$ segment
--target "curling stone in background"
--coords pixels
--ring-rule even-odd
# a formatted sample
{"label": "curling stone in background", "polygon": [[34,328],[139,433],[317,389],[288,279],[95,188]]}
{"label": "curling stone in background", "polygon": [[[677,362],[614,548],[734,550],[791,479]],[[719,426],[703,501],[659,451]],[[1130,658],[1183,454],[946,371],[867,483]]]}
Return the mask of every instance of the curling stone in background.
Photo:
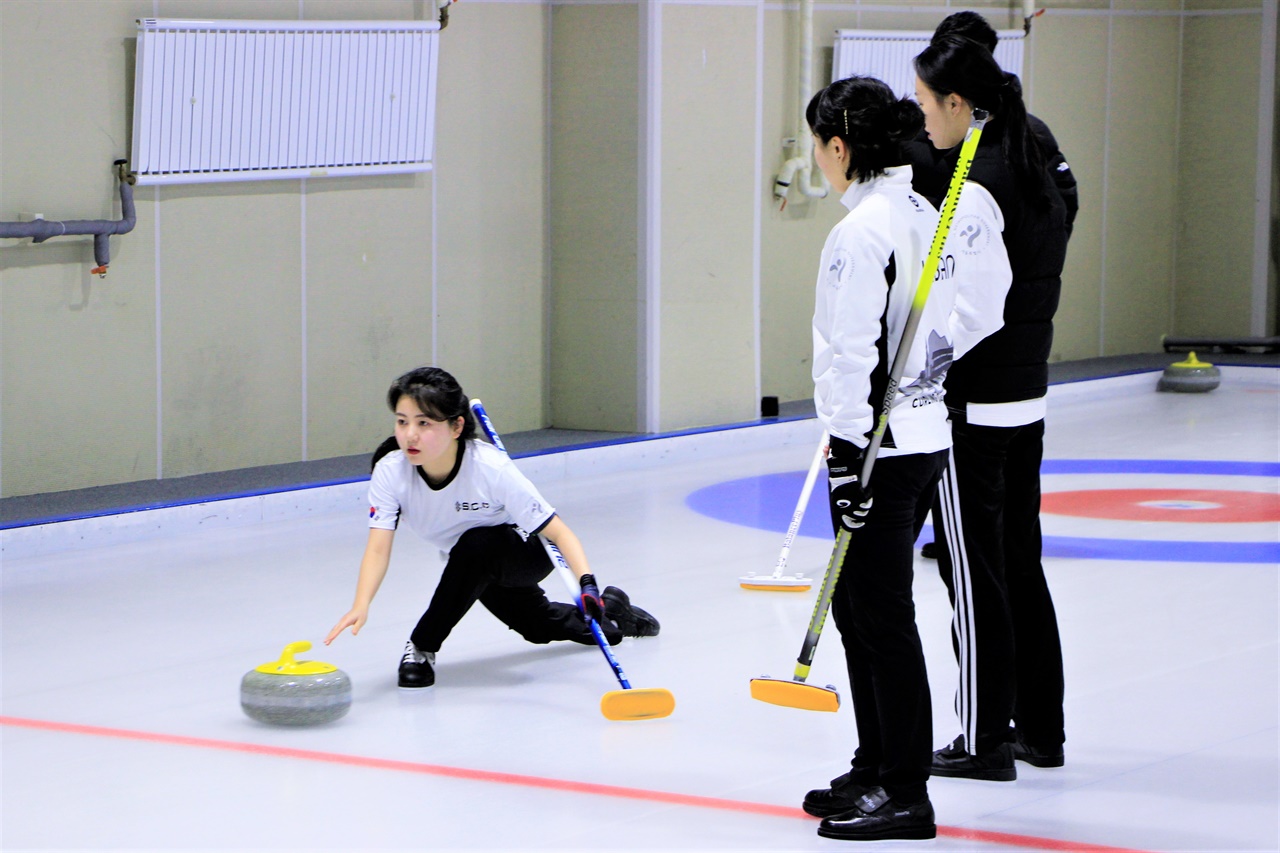
{"label": "curling stone in background", "polygon": [[353,700],[350,677],[333,665],[317,661],[296,661],[294,655],[308,651],[313,645],[307,641],[298,641],[286,646],[279,660],[264,664],[245,674],[241,683],[241,707],[249,717],[262,722],[281,725],[303,726],[324,723],[339,719],[347,713]]}
{"label": "curling stone in background", "polygon": [[1220,369],[1211,364],[1199,361],[1195,352],[1190,352],[1187,360],[1174,363],[1165,369],[1156,389],[1162,392],[1208,392],[1219,386],[1221,379]]}

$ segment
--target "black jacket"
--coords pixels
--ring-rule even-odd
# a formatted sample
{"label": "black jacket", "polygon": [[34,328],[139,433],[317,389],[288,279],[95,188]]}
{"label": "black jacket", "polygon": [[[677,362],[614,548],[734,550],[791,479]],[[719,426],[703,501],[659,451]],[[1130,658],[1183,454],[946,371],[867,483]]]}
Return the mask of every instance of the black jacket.
{"label": "black jacket", "polygon": [[[1078,188],[1076,179],[1059,147],[1058,142],[1047,125],[1036,116],[1028,114],[1028,126],[1042,149],[1051,178],[1066,208],[1066,229],[1068,238],[1071,234],[1078,209]],[[951,173],[938,167],[938,162],[947,153],[936,151],[923,132],[909,145],[912,165],[929,164],[929,173],[913,181],[913,188],[939,207],[949,184]]]}
{"label": "black jacket", "polygon": [[[1012,173],[1001,153],[1001,126],[989,125],[982,135],[968,178],[990,191],[1005,219],[1003,237],[1012,273],[1012,282],[1005,301],[1002,328],[978,344],[950,367],[945,383],[947,407],[961,413],[967,403],[1003,403],[1035,399],[1046,395],[1048,376],[1047,364],[1052,345],[1054,315],[1058,306],[1068,233],[1068,205],[1054,184],[1050,170],[1042,174],[1044,202],[1035,203],[1017,187]],[[905,147],[913,172],[913,188],[940,207],[961,147],[938,152],[923,134]],[[1074,181],[1071,177],[1071,196],[1074,208]]]}

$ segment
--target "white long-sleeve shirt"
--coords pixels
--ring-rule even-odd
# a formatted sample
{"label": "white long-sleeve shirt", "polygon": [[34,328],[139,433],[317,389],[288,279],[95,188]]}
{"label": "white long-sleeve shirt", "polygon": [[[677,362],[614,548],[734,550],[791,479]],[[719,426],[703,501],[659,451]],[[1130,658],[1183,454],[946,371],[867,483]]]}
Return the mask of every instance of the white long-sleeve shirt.
{"label": "white long-sleeve shirt", "polygon": [[986,188],[968,180],[962,189],[940,263],[940,274],[954,275],[956,282],[955,304],[949,322],[955,360],[959,360],[979,342],[1002,327],[1005,300],[1012,282],[1011,268],[1003,238],[1004,218],[994,198]]}
{"label": "white long-sleeve shirt", "polygon": [[[896,354],[938,220],[938,213],[927,200],[912,191],[910,166],[889,168],[884,176],[851,185],[841,200],[850,212],[830,231],[820,261],[813,321],[815,404],[819,418],[830,433],[866,448],[883,404],[890,367]],[[955,303],[955,268],[940,268],[927,300],[892,407],[881,455],[935,452],[950,447],[950,433],[943,398],[943,378],[952,358],[950,319]]]}

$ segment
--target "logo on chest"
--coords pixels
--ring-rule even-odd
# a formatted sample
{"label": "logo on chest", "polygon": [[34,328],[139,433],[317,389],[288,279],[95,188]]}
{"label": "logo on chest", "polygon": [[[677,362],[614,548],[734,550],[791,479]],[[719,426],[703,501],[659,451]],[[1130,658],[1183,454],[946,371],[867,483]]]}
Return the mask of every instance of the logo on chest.
{"label": "logo on chest", "polygon": [[490,509],[490,503],[486,501],[477,501],[473,502],[459,501],[455,501],[455,512],[480,511]]}

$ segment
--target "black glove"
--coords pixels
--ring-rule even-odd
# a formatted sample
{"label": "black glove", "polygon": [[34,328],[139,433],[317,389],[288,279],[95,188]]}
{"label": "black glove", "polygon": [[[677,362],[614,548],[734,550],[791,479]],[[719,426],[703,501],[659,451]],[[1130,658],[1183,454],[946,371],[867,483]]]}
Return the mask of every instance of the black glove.
{"label": "black glove", "polygon": [[841,527],[852,531],[862,526],[872,505],[872,496],[869,488],[864,488],[861,482],[861,471],[866,453],[851,442],[836,436],[831,436],[827,460],[830,492],[830,506],[833,525],[837,533]]}
{"label": "black glove", "polygon": [[580,599],[580,606],[583,612],[593,620],[600,622],[604,619],[604,607],[596,581],[592,574],[588,573],[581,576],[580,581],[581,594]]}

